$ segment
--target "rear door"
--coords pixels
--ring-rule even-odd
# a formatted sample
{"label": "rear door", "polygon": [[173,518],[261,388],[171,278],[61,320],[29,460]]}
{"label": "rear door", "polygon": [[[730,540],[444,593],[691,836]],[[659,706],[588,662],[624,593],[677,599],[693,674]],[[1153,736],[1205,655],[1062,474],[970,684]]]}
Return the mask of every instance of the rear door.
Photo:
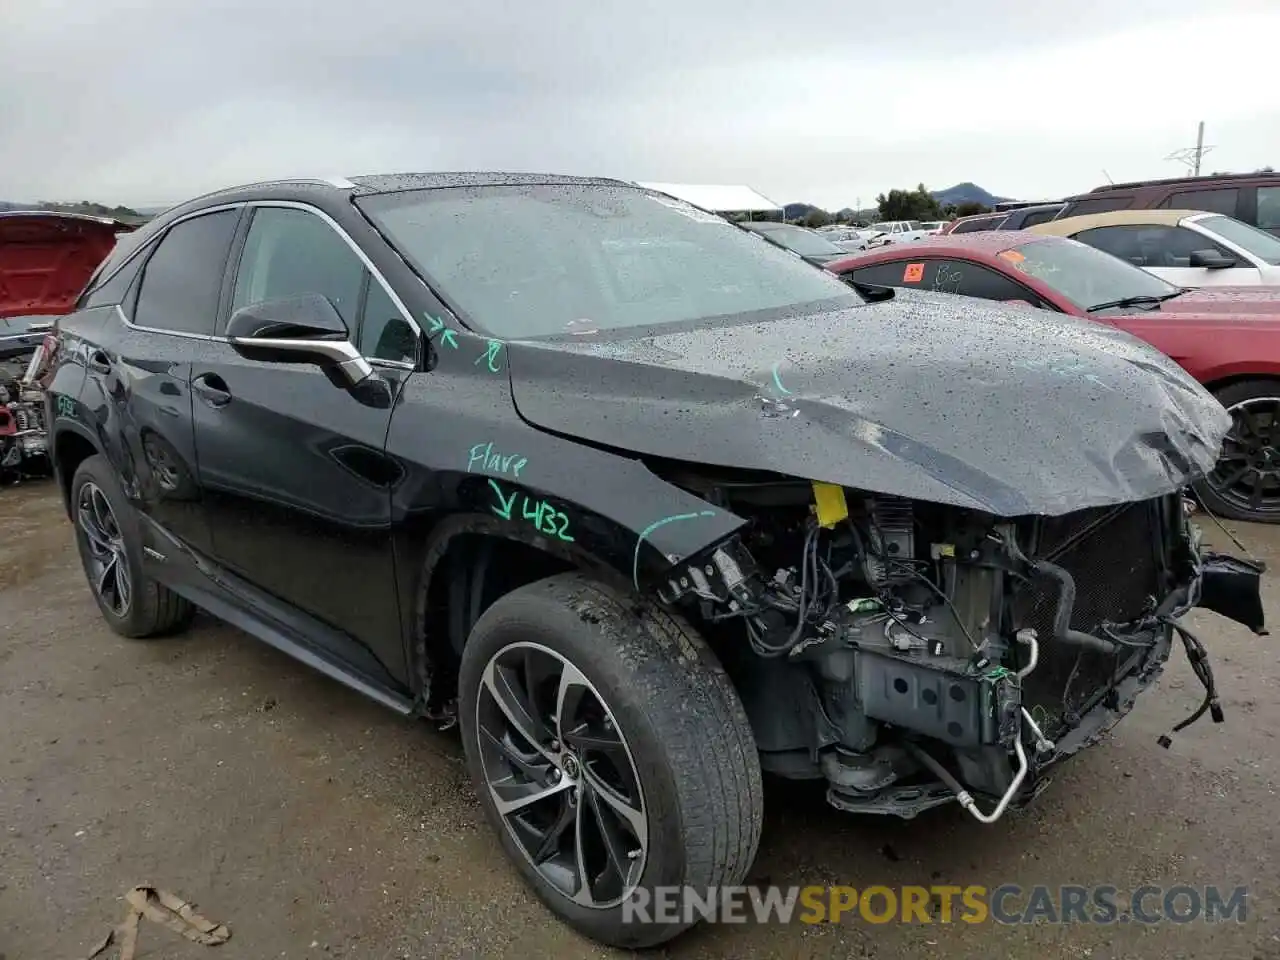
{"label": "rear door", "polygon": [[207,553],[211,541],[196,471],[191,383],[191,363],[208,352],[213,337],[228,255],[241,211],[231,207],[177,221],[139,260],[124,267],[119,280],[131,282],[116,308],[106,315],[85,355],[87,374],[81,400],[99,416],[104,451],[117,470],[127,496],[149,518],[200,553]]}
{"label": "rear door", "polygon": [[[201,483],[208,499],[215,560],[254,586],[355,640],[395,678],[404,679],[405,667],[391,545],[391,493],[399,479],[399,466],[384,453],[392,407],[369,406],[332,381],[316,366],[247,360],[224,341],[214,342],[192,367],[196,445]],[[352,339],[397,391],[416,364],[418,336],[347,236],[322,212],[299,204],[254,204],[241,251],[235,255],[226,316],[243,305],[311,293],[327,297],[345,321]],[[349,659],[351,650],[334,650]]]}

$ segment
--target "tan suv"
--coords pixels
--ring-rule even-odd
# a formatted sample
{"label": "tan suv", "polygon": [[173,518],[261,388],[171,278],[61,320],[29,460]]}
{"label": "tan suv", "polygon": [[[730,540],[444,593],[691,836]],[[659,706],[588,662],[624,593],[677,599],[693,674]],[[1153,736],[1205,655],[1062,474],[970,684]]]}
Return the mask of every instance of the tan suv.
{"label": "tan suv", "polygon": [[1280,172],[1260,172],[1249,174],[1225,174],[1132,182],[1100,186],[1087,193],[1068,198],[1064,207],[1055,219],[1127,209],[1174,209],[1203,211],[1224,214],[1280,236]]}

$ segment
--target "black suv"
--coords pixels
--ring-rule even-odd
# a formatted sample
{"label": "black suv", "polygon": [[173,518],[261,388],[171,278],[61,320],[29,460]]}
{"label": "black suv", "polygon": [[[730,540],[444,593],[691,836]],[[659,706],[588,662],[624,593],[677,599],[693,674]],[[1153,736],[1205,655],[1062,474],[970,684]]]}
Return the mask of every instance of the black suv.
{"label": "black suv", "polygon": [[57,473],[90,587],[109,626],[129,638],[177,632],[199,606],[398,711],[458,724],[479,800],[517,868],[551,909],[594,938],[628,946],[661,942],[693,922],[688,912],[655,917],[648,897],[665,886],[696,893],[743,880],[761,830],[761,770],[827,781],[829,802],[844,810],[906,816],[955,800],[984,824],[1035,796],[1047,767],[1099,738],[1161,670],[1179,627],[1173,619],[1198,602],[1261,629],[1256,570],[1198,550],[1180,491],[1213,464],[1230,418],[1175,364],[1128,336],[1089,322],[917,292],[854,287],[726,221],[661,193],[603,179],[467,174],[276,182],[219,191],[169,210],[121,243],[59,326],[46,400]]}

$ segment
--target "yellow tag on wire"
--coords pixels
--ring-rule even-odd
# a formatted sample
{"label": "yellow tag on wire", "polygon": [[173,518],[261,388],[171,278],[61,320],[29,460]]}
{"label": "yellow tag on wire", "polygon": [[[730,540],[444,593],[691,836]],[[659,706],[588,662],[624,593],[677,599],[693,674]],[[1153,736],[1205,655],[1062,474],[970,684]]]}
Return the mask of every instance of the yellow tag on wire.
{"label": "yellow tag on wire", "polygon": [[849,516],[849,510],[843,488],[838,485],[814,481],[812,485],[814,493],[817,518],[821,527],[831,528]]}

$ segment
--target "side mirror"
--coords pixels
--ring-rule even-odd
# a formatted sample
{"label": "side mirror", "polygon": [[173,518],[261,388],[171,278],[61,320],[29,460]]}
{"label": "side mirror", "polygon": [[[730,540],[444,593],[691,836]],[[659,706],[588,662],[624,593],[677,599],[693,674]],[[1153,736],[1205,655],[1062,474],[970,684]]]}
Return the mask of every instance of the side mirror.
{"label": "side mirror", "polygon": [[1194,250],[1190,253],[1189,264],[1191,268],[1222,269],[1236,266],[1236,259],[1221,255],[1218,251],[1210,249]]}
{"label": "side mirror", "polygon": [[264,301],[243,307],[232,315],[227,325],[226,336],[235,351],[247,359],[276,363],[311,363],[323,367],[330,378],[351,388],[373,376],[373,368],[350,341],[349,334],[341,317],[328,299],[315,293],[300,296]]}

